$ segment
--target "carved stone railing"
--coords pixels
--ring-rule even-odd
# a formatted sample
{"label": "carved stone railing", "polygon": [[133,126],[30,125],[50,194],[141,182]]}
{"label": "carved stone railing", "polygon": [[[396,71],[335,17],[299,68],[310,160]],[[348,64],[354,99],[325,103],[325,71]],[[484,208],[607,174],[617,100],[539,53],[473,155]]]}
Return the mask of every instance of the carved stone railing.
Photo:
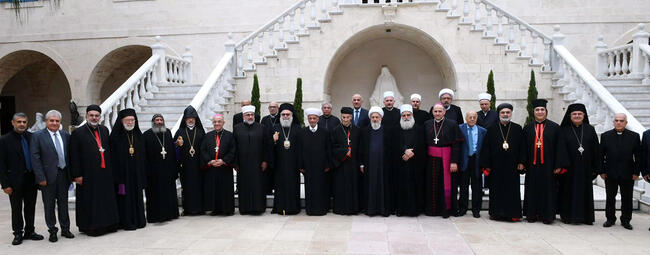
{"label": "carved stone railing", "polygon": [[179,84],[187,84],[191,82],[191,63],[183,59],[177,58],[176,57],[166,56],[165,60],[166,64],[167,72],[166,80],[170,83]]}
{"label": "carved stone railing", "polygon": [[646,85],[650,85],[650,45],[640,45],[639,48],[640,48],[643,62],[643,77],[642,84]]}
{"label": "carved stone railing", "polygon": [[[598,55],[596,69],[596,74],[599,79],[634,79],[638,80],[646,78],[646,67],[648,63],[648,56],[643,49],[648,47],[648,40],[650,34],[644,31],[645,27],[643,24],[637,24],[638,31],[633,36],[633,42],[629,44],[619,46],[612,48],[608,48],[604,42],[602,37],[599,37],[599,41],[596,48]],[[650,84],[650,80],[645,80],[645,84]]]}
{"label": "carved stone railing", "polygon": [[628,121],[627,128],[638,133],[642,133],[646,130],[641,123],[595,78],[569,51],[563,44],[564,35],[559,32],[559,26],[555,26],[555,32],[553,36],[553,61],[552,66],[556,67],[554,77],[556,81],[553,86],[563,98],[566,103],[582,103],[586,105],[589,115],[590,123],[595,126],[597,132],[601,133],[613,128],[613,118],[616,113],[625,113]]}

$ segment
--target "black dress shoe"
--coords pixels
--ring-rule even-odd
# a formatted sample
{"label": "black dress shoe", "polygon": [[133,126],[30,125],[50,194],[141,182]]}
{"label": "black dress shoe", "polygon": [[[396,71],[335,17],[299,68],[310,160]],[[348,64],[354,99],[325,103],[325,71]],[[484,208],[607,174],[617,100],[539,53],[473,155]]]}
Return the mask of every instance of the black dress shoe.
{"label": "black dress shoe", "polygon": [[34,232],[30,233],[27,233],[23,235],[23,240],[30,240],[39,241],[44,239],[45,238],[41,235]]}
{"label": "black dress shoe", "polygon": [[71,239],[75,237],[69,230],[65,231],[65,230],[61,232],[61,236],[65,237],[69,239]]}
{"label": "black dress shoe", "polygon": [[633,230],[633,229],[632,225],[628,222],[629,223],[623,223],[621,224],[624,228],[629,230]]}
{"label": "black dress shoe", "polygon": [[51,242],[56,242],[58,241],[57,232],[51,232],[48,240]]}
{"label": "black dress shoe", "polygon": [[473,212],[473,217],[476,218],[480,218],[480,212]]}
{"label": "black dress shoe", "polygon": [[22,244],[23,240],[22,235],[20,234],[16,235],[14,235],[14,238],[12,242],[12,245],[18,245]]}
{"label": "black dress shoe", "polygon": [[603,223],[603,227],[607,228],[613,226],[614,224],[615,223],[611,221],[607,221]]}

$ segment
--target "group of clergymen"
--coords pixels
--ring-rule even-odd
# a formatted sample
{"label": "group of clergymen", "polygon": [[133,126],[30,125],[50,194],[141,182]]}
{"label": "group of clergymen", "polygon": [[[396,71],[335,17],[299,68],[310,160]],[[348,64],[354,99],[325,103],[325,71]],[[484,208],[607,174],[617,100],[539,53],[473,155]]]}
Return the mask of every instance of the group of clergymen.
{"label": "group of clergymen", "polygon": [[[522,127],[511,121],[513,106],[503,102],[494,111],[490,110],[490,93],[479,94],[480,111],[467,112],[464,120],[460,107],[452,104],[454,92],[448,88],[439,92],[439,101],[428,112],[420,109],[421,95],[411,94],[411,103],[395,107],[393,91],[383,93],[384,107],[362,108],[363,98],[356,93],[352,98],[352,107],[341,107],[340,119],[332,115],[332,104],[324,103],[320,109],[305,109],[308,125],[302,128],[291,104],[269,103],[269,115],[260,120],[249,101],[242,102],[242,112],[233,116],[233,132],[224,129],[225,117],[217,113],[212,120],[213,130],[206,133],[196,110],[190,105],[184,112],[180,127],[173,137],[160,113],[153,116],[151,129],[141,133],[135,109],[121,110],[111,132],[100,124],[101,108],[95,104],[87,107],[86,124],[77,128],[70,134],[61,129],[61,113],[53,109],[45,115],[47,128],[33,134],[27,131],[27,115],[16,113],[12,121],[14,130],[0,138],[0,179],[4,192],[10,196],[15,246],[25,240],[43,240],[34,230],[34,212],[37,190],[41,190],[50,242],[57,242],[56,207],[62,236],[72,238],[67,204],[69,184],[76,183],[76,223],[80,232],[94,237],[121,229],[134,230],[151,223],[168,221],[179,217],[176,182],[181,177],[183,215],[233,215],[237,193],[239,213],[257,215],[266,212],[266,194],[273,194],[273,213],[285,215],[298,214],[301,210],[301,173],[305,183],[305,207],[307,215],[344,214],[416,216],[422,213],[431,216],[464,216],[470,207],[474,217],[480,217],[483,188],[489,188],[489,215],[492,220],[519,221],[524,214],[529,222],[552,223],[558,213],[564,223],[593,225],[594,217],[592,182],[599,173],[605,181],[607,192],[605,228],[615,223],[615,197],[620,187],[622,209],[621,224],[630,230],[633,184],[641,171],[649,181],[649,173],[650,133],[645,131],[642,143],[638,134],[625,128],[627,122],[625,114],[615,114],[614,129],[602,134],[600,143],[583,104],[570,105],[560,125],[547,119],[546,99],[534,100],[534,120]],[[520,195],[520,175],[526,173],[523,211]],[[233,169],[237,171],[236,192],[233,177]],[[473,204],[468,205],[470,186]]]}

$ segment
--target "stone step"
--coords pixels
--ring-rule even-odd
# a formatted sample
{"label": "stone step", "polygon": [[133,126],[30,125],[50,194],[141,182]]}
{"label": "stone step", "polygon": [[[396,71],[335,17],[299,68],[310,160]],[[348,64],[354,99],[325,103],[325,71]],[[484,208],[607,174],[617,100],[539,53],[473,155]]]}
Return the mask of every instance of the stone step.
{"label": "stone step", "polygon": [[202,85],[200,84],[193,84],[191,85],[162,85],[158,86],[159,90],[159,92],[185,92],[198,91]]}
{"label": "stone step", "polygon": [[639,99],[622,97],[616,99],[620,102],[626,107],[648,107],[649,110],[650,108],[650,101],[647,99]]}
{"label": "stone step", "polygon": [[161,112],[166,113],[164,112],[172,113],[174,112],[181,113],[183,112],[189,103],[188,101],[187,103],[181,106],[175,105],[177,106],[144,106],[140,107],[142,112],[148,111],[146,112]]}
{"label": "stone step", "polygon": [[598,80],[602,84],[606,86],[613,85],[640,85],[642,80],[642,78],[602,78]]}
{"label": "stone step", "polygon": [[186,106],[192,99],[193,98],[177,99],[160,99],[154,98],[152,99],[148,99],[147,102],[147,106],[153,107],[154,106]]}
{"label": "stone step", "polygon": [[643,99],[648,100],[646,99],[650,98],[650,92],[636,91],[632,92],[610,92],[614,97],[622,99]]}
{"label": "stone step", "polygon": [[617,84],[613,85],[605,85],[605,86],[610,92],[611,93],[629,93],[633,92],[650,93],[650,86],[646,85],[642,85],[638,84],[639,85],[633,84]]}
{"label": "stone step", "polygon": [[170,91],[162,92],[154,92],[153,95],[153,99],[193,99],[197,92],[198,92],[198,88],[196,91],[189,91],[189,90],[185,92],[168,92]]}

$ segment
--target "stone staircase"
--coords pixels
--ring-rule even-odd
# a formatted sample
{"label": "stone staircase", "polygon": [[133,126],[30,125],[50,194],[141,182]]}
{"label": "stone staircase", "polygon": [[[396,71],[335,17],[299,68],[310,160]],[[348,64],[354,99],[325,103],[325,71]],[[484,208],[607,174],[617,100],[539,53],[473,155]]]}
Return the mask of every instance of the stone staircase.
{"label": "stone staircase", "polygon": [[633,80],[601,80],[601,82],[613,96],[617,98],[625,108],[629,110],[632,115],[646,128],[650,128],[650,86],[642,84]]}
{"label": "stone staircase", "polygon": [[151,127],[151,119],[154,114],[158,113],[164,115],[166,127],[171,129],[174,124],[181,118],[185,109],[199,90],[202,84],[171,84],[170,83],[158,85],[158,92],[152,92],[153,96],[149,99],[147,99],[147,104],[141,106],[141,111],[138,112],[139,126],[143,133]]}

